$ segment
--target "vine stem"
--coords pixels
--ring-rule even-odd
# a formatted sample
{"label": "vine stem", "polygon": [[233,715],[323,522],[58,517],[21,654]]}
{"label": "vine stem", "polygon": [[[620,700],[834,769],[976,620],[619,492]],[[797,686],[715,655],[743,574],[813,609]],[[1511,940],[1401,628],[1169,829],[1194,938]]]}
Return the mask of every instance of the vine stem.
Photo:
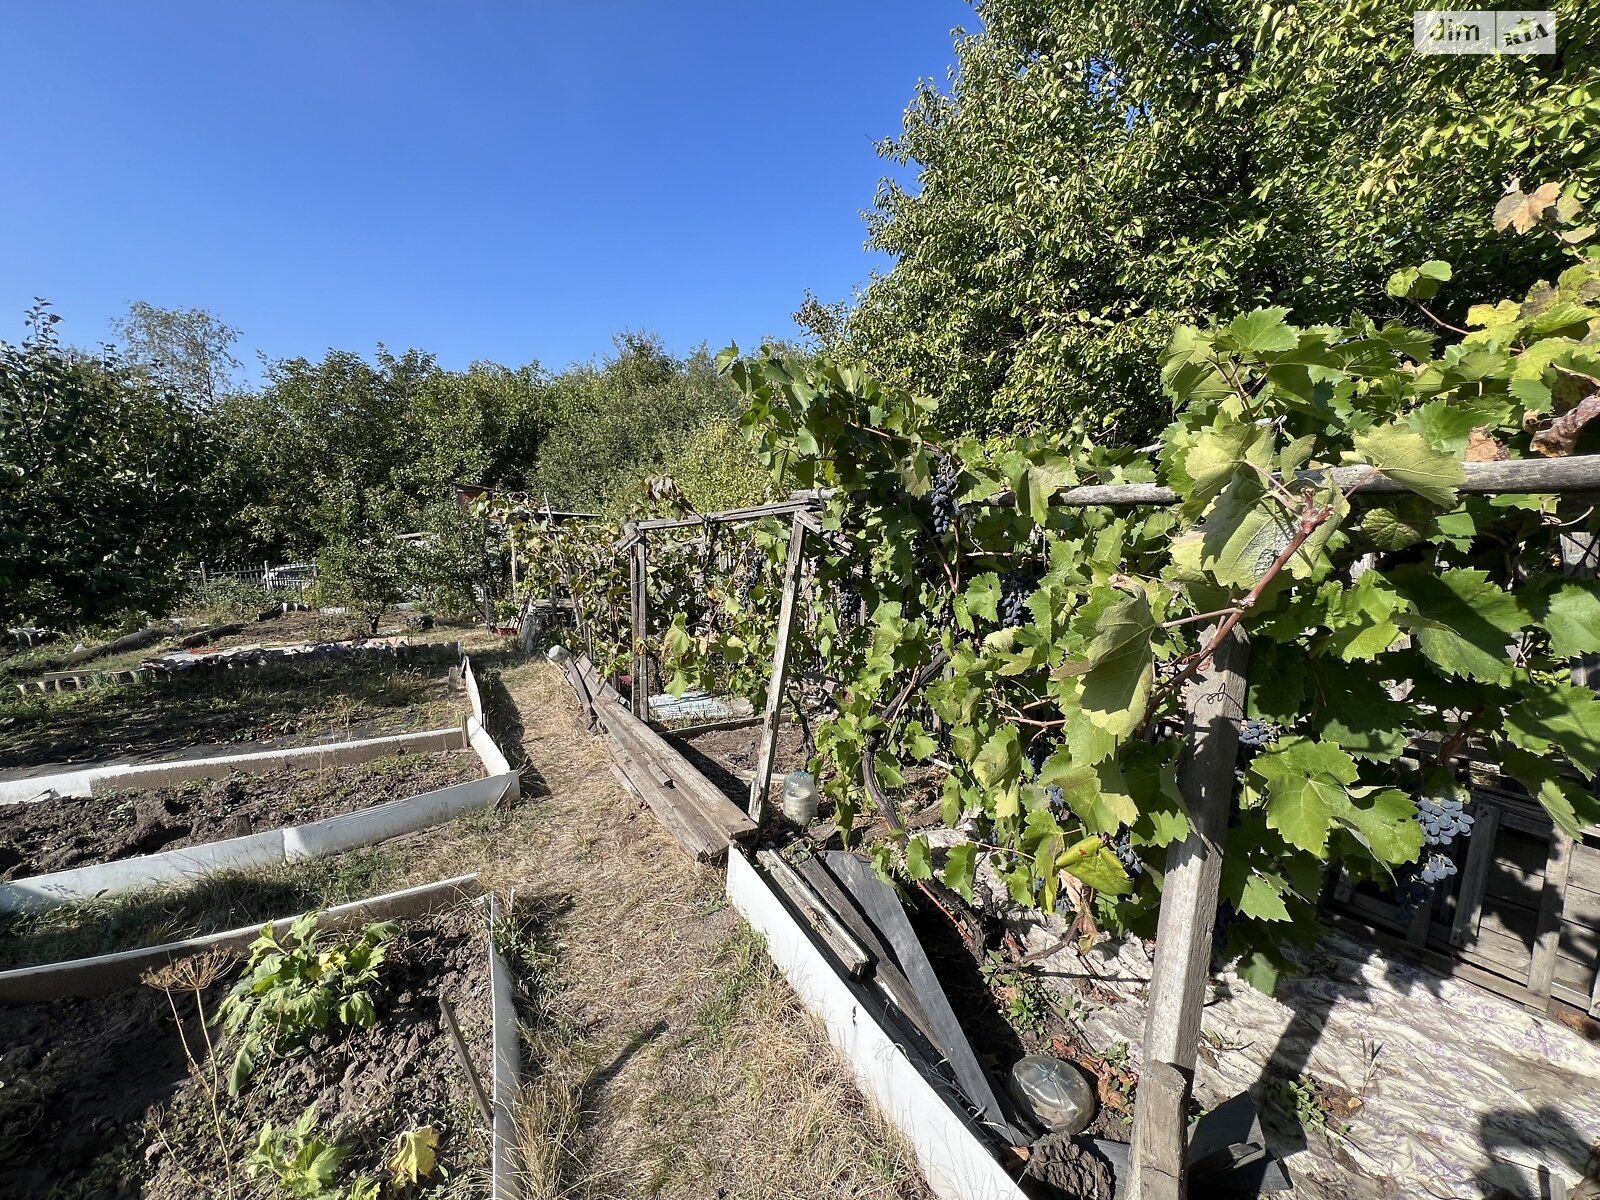
{"label": "vine stem", "polygon": [[1202,649],[1189,657],[1178,673],[1152,695],[1140,726],[1141,734],[1149,728],[1162,702],[1191,678],[1200,669],[1258,600],[1265,590],[1298,551],[1333,514],[1335,506],[1331,504],[1314,505],[1309,492],[1305,497],[1299,528],[1261,578],[1218,625]]}
{"label": "vine stem", "polygon": [[1445,764],[1458,752],[1483,712],[1482,705],[1468,713],[1450,739],[1442,744],[1434,760],[1441,765]]}

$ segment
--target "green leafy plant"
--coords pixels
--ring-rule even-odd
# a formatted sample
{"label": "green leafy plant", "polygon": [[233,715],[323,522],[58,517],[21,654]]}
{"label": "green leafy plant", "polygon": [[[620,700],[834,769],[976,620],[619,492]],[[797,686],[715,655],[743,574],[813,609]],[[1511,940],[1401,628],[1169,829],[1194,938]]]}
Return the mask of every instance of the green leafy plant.
{"label": "green leafy plant", "polygon": [[265,1177],[275,1181],[280,1193],[294,1200],[378,1200],[379,1181],[367,1176],[359,1176],[346,1187],[337,1183],[337,1176],[351,1149],[346,1145],[330,1142],[316,1131],[316,1107],[313,1103],[292,1125],[279,1129],[271,1122],[264,1123],[258,1134],[256,1144],[245,1160],[246,1173],[253,1179]]}
{"label": "green leafy plant", "polygon": [[[1221,887],[1217,950],[1250,982],[1270,991],[1285,963],[1281,944],[1316,936],[1316,907],[1329,863],[1414,905],[1451,869],[1452,842],[1470,834],[1465,754],[1490,757],[1570,834],[1600,816],[1600,802],[1567,775],[1600,776],[1600,700],[1567,680],[1571,659],[1600,651],[1600,593],[1562,571],[1561,536],[1600,525],[1594,508],[1561,509],[1555,496],[1463,492],[1469,461],[1560,458],[1600,447],[1600,253],[1590,247],[1575,186],[1508,191],[1495,222],[1553,238],[1572,265],[1519,300],[1465,305],[1462,327],[1441,325],[1431,308],[1455,273],[1439,260],[1393,273],[1390,300],[1426,325],[1357,317],[1341,325],[1294,325],[1283,307],[1264,307],[1173,334],[1160,373],[1176,414],[1152,447],[1105,447],[1078,436],[948,437],[937,404],[880,381],[858,363],[826,356],[725,352],[718,360],[747,400],[742,422],[779,489],[826,489],[792,659],[816,682],[815,770],[846,836],[867,804],[898,830],[900,799],[913,772],[938,781],[944,821],[964,838],[937,853],[923,835],[881,846],[879,864],[917,882],[938,878],[970,900],[982,856],[1018,905],[1092,913],[1096,928],[1152,934],[1166,848],[1189,833],[1178,785],[1185,692],[1233,630],[1249,635],[1249,691]],[[725,572],[708,594],[743,593],[709,634],[688,613],[650,632],[675,681],[699,684],[742,655],[750,666],[720,677],[756,698],[765,691],[777,607],[767,602],[788,535],[780,522],[756,533],[760,573]],[[573,529],[560,535],[568,560],[587,555],[612,589],[626,581],[624,558]],[[1063,490],[1103,484],[1149,484],[1157,504],[1058,503]]]}
{"label": "green leafy plant", "polygon": [[376,1010],[370,990],[387,955],[387,944],[400,929],[394,921],[367,925],[356,938],[328,946],[320,945],[317,927],[320,914],[312,911],[296,919],[280,941],[269,924],[252,944],[244,974],[219,1007],[215,1018],[238,1043],[229,1079],[229,1093],[237,1095],[264,1056],[288,1054],[302,1047],[309,1037],[333,1024],[370,1028],[376,1021]]}

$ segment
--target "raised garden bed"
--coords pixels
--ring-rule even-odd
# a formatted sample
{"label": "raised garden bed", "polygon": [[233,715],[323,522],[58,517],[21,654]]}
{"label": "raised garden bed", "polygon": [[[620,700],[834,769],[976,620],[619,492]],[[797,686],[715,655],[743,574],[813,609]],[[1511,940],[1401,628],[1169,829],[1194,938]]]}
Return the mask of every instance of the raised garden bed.
{"label": "raised garden bed", "polygon": [[331,660],[237,672],[209,672],[171,681],[160,686],[117,685],[60,693],[0,695],[0,770],[89,761],[127,755],[166,755],[203,746],[282,746],[415,731],[458,724],[463,710],[443,668],[433,664],[401,665],[385,661]]}
{"label": "raised garden bed", "polygon": [[[331,1019],[326,1029],[263,1052],[237,1094],[229,1095],[229,1076],[241,1038],[199,1020],[196,999],[212,1018],[242,971],[237,952],[218,951],[147,976],[148,983],[96,998],[70,999],[0,1008],[0,1060],[7,1086],[0,1093],[0,1194],[24,1196],[138,1196],[153,1200],[229,1195],[230,1172],[239,1196],[277,1194],[270,1172],[261,1166],[252,1181],[247,1171],[269,1121],[281,1136],[315,1104],[310,1132],[347,1151],[332,1180],[347,1192],[364,1176],[389,1192],[403,1136],[430,1130],[437,1140],[437,1163],[403,1194],[458,1198],[488,1196],[489,1131],[441,1015],[440,997],[450,1001],[478,1078],[489,1088],[493,1024],[485,920],[481,908],[462,904],[398,926],[372,979],[354,985],[370,999],[371,1027]],[[318,938],[321,950],[352,943],[359,935],[329,933]],[[207,1055],[207,1031],[217,1044],[215,1056]]]}
{"label": "raised garden bed", "polygon": [[[719,727],[720,723],[702,732],[691,727],[669,731],[664,736],[686,756],[703,774],[743,807],[748,801],[751,780],[756,768],[762,734],[761,723],[756,723],[731,728]],[[788,722],[780,725],[773,771],[780,775],[806,768],[808,757],[801,728]]]}
{"label": "raised garden bed", "polygon": [[434,790],[482,775],[482,764],[474,753],[457,751],[431,754],[401,753],[358,765],[201,780],[144,790],[117,791],[93,798],[65,798],[0,806],[0,880],[20,879],[88,864],[122,859],[299,824]]}

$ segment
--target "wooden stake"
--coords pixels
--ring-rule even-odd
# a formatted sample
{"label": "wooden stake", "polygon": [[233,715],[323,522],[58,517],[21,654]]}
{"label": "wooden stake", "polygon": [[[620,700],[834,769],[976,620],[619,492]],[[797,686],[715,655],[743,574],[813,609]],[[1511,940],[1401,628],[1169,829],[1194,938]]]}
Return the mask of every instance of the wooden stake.
{"label": "wooden stake", "polygon": [[647,635],[647,552],[645,540],[641,537],[633,546],[631,557],[631,631],[633,644],[632,665],[632,712],[642,720],[649,720],[648,700],[649,696],[648,657],[645,647]]}
{"label": "wooden stake", "polygon": [[788,671],[789,646],[796,615],[796,601],[804,559],[806,529],[800,513],[796,513],[792,523],[772,667],[758,758],[750,792],[749,815],[758,827],[764,824],[767,813],[781,707]]}
{"label": "wooden stake", "polygon": [[[1183,1159],[1185,1113],[1178,1092],[1185,1096],[1194,1071],[1205,985],[1209,973],[1223,853],[1235,776],[1239,723],[1243,719],[1249,646],[1245,634],[1237,625],[1218,647],[1210,663],[1193,678],[1188,691],[1187,743],[1179,769],[1179,785],[1189,814],[1190,836],[1169,849],[1159,917],[1143,1047],[1142,1077],[1166,1081],[1158,1090],[1163,1102],[1147,1105],[1142,1090],[1134,1121],[1130,1196],[1135,1200],[1178,1200],[1185,1195]],[[1172,1068],[1180,1076],[1181,1088],[1172,1087]]]}

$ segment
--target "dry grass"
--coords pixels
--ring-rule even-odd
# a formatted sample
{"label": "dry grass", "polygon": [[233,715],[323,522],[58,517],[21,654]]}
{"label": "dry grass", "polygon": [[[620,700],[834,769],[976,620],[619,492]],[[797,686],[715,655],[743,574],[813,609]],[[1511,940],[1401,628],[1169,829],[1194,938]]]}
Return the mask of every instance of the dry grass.
{"label": "dry grass", "polygon": [[908,1148],[862,1099],[842,1062],[803,1012],[756,937],[725,904],[720,873],[692,865],[650,815],[612,784],[605,745],[579,729],[564,685],[548,667],[531,665],[508,672],[505,679],[526,725],[523,745],[551,793],[539,802],[530,845],[504,847],[510,854],[492,867],[499,887],[518,889],[512,907],[524,931],[520,957],[534,1002],[526,1030],[531,1062],[521,1119],[527,1195],[534,1200],[616,1197],[922,1197],[928,1195]]}

